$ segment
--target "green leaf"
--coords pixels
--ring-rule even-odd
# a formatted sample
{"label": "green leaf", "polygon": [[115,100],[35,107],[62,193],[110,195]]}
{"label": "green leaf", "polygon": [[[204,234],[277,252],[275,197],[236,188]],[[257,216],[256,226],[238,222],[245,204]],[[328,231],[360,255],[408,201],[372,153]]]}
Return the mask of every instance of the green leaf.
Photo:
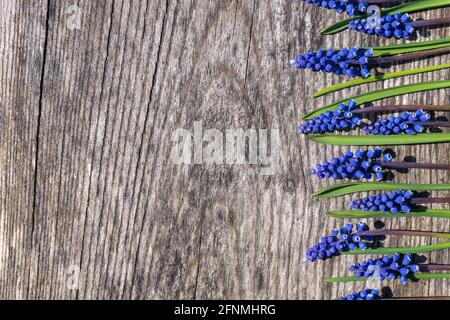
{"label": "green leaf", "polygon": [[[397,87],[389,88],[371,92],[365,93],[361,95],[351,98],[356,102],[358,106],[391,97],[407,94],[426,91],[430,90],[434,90],[446,88],[450,88],[450,80],[446,80],[444,81],[437,81],[405,85]],[[311,112],[307,114],[302,118],[305,120],[309,120],[318,115],[329,110],[336,110],[341,103],[348,103],[351,99],[345,99],[336,103],[326,106],[322,107]]]}
{"label": "green leaf", "polygon": [[338,91],[349,88],[365,84],[371,83],[393,79],[402,77],[430,72],[446,69],[450,68],[450,63],[446,64],[441,65],[415,69],[397,72],[379,75],[372,76],[368,78],[362,79],[358,79],[337,84],[324,89],[314,94],[315,98]]}
{"label": "green leaf", "polygon": [[340,32],[344,30],[348,29],[348,27],[349,23],[355,19],[361,18],[365,16],[354,16],[356,17],[349,18],[339,21],[336,23],[327,27],[321,31],[320,32],[321,35],[332,35]]}
{"label": "green leaf", "polygon": [[440,209],[426,209],[422,210],[414,210],[409,213],[405,214],[400,213],[398,214],[393,214],[382,212],[360,211],[348,210],[336,211],[332,211],[325,213],[329,216],[335,218],[340,218],[351,219],[355,218],[359,219],[366,218],[400,218],[421,217],[444,218],[450,218],[450,210]]}
{"label": "green leaf", "polygon": [[430,41],[426,41],[399,45],[380,47],[373,47],[373,53],[372,57],[390,56],[395,55],[423,51],[435,49],[442,48],[450,46],[450,38],[443,38],[445,39]]}
{"label": "green leaf", "polygon": [[[434,279],[441,279],[450,278],[450,273],[417,273],[419,274],[414,274],[409,276],[409,278],[413,280]],[[366,277],[353,277],[349,276],[347,277],[341,277],[325,278],[324,281],[328,283],[335,283],[356,282],[360,282],[367,281],[370,279]],[[375,278],[370,278],[371,281]]]}
{"label": "green leaf", "polygon": [[[401,13],[412,13],[427,10],[438,8],[446,7],[450,5],[450,0],[420,0],[416,1],[402,4],[382,10],[382,15],[390,14],[398,12]],[[335,34],[348,28],[348,25],[352,20],[362,18],[368,15],[360,15],[362,16],[357,16],[340,21],[330,26],[321,31],[321,35],[330,35]]]}
{"label": "green leaf", "polygon": [[413,247],[391,248],[387,248],[381,247],[383,248],[368,249],[362,250],[360,249],[347,251],[345,252],[341,252],[342,255],[384,255],[397,253],[400,254],[415,254],[432,252],[446,249],[450,248],[450,242],[443,242],[435,244]]}
{"label": "green leaf", "polygon": [[436,143],[443,143],[450,142],[450,131],[445,133],[423,133],[414,135],[402,134],[393,136],[391,135],[363,135],[359,136],[349,135],[331,135],[327,134],[319,135],[307,135],[307,138],[318,143],[334,145],[355,146],[382,146],[405,145],[427,144]]}
{"label": "green leaf", "polygon": [[374,50],[378,51],[382,51],[394,49],[396,50],[399,49],[411,48],[424,47],[422,46],[428,47],[436,45],[444,45],[449,43],[450,39],[450,37],[440,39],[423,41],[413,42],[386,46],[370,47]]}
{"label": "green leaf", "polygon": [[394,183],[372,182],[361,183],[355,182],[351,182],[330,186],[332,187],[323,188],[313,193],[313,197],[314,196],[321,198],[330,198],[337,197],[349,194],[362,192],[373,191],[385,191],[400,190],[423,191],[450,191],[450,184],[402,184]]}
{"label": "green leaf", "polygon": [[397,13],[395,12],[404,13],[412,13],[421,11],[434,9],[446,7],[450,5],[450,0],[417,0],[419,1],[414,1],[401,4],[400,5],[385,9],[382,11],[383,15]]}

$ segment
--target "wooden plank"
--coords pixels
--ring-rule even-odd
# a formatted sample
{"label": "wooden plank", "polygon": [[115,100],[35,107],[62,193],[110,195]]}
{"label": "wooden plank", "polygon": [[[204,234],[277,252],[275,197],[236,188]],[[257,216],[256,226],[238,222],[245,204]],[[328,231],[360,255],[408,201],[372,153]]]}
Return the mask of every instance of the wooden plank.
{"label": "wooden plank", "polygon": [[[324,284],[321,278],[344,273],[355,257],[340,257],[323,263],[309,264],[303,261],[305,250],[318,241],[321,235],[345,222],[324,217],[328,209],[342,209],[349,198],[322,200],[312,199],[312,191],[332,183],[317,181],[308,175],[309,168],[315,163],[342,152],[346,148],[318,145],[296,135],[296,127],[302,114],[316,107],[339,100],[343,92],[313,100],[311,95],[319,89],[343,79],[293,69],[287,62],[298,53],[317,48],[396,43],[347,32],[331,37],[322,37],[316,32],[339,15],[296,1],[178,1],[168,0],[132,2],[128,0],[90,1],[57,1],[23,2],[8,0],[0,21],[1,128],[0,177],[0,298],[119,299],[207,298],[332,299],[364,286],[360,284]],[[201,123],[203,130],[214,129],[225,138],[227,129],[278,129],[280,163],[273,175],[263,175],[259,165],[200,164],[180,165],[172,157],[173,133],[182,128],[192,133],[196,124]],[[447,280],[430,280],[403,286],[390,284],[396,296],[450,295]],[[421,161],[449,163],[449,145],[396,147],[399,158],[413,154]],[[367,85],[344,92],[349,95],[390,86],[449,78],[449,70]],[[418,218],[413,220],[386,220],[386,227],[443,231],[450,230],[449,221]],[[448,89],[384,100],[388,102],[449,104]],[[449,174],[419,170],[395,177],[400,182],[449,182]],[[448,62],[448,55],[391,68],[395,70]],[[415,245],[430,243],[424,239],[393,240],[388,245]],[[428,255],[433,263],[448,263],[447,251]],[[448,29],[430,30],[429,40],[450,36]],[[448,16],[450,10],[444,9],[414,16],[419,17]],[[75,17],[78,7],[82,21],[78,28]]]}
{"label": "wooden plank", "polygon": [[[157,61],[165,3],[143,2],[138,6],[131,6],[130,1],[100,3],[87,1],[78,3],[83,16],[80,30],[69,30],[65,23],[65,11],[70,2],[52,2],[50,19],[52,26],[49,31],[48,52],[44,85],[44,95],[39,139],[38,194],[38,209],[36,213],[35,243],[32,260],[36,270],[30,298],[119,298],[123,293],[123,287],[129,283],[126,273],[128,268],[132,268],[134,257],[130,255],[129,229],[133,223],[136,209],[131,208],[139,195],[133,193],[133,187],[140,188],[141,179],[135,176],[138,172],[137,163],[143,148],[141,141],[148,116],[148,108]],[[71,266],[79,267],[81,272],[79,290],[68,290],[66,285],[71,271]]]}
{"label": "wooden plank", "polygon": [[22,299],[27,296],[30,275],[29,264],[29,255],[32,247],[31,236],[33,232],[35,179],[38,119],[39,115],[40,95],[42,88],[41,79],[46,28],[46,1],[23,2],[19,1],[7,1],[2,4],[0,19],[0,119],[1,123],[0,154],[1,160],[0,197],[0,293],[1,297]]}

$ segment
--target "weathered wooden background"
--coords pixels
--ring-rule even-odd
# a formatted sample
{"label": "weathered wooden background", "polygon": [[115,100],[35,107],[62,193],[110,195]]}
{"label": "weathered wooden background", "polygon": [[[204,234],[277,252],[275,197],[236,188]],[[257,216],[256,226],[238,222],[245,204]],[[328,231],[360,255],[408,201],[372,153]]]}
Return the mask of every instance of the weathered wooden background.
{"label": "weathered wooden background", "polygon": [[[309,49],[388,43],[347,31],[332,37],[320,37],[317,30],[339,18],[336,14],[293,0],[236,1],[154,0],[131,1],[3,0],[0,11],[0,197],[0,298],[41,299],[212,298],[332,299],[364,284],[325,285],[322,277],[346,273],[346,268],[355,258],[341,257],[322,263],[308,264],[303,261],[305,250],[316,242],[321,235],[345,222],[325,217],[324,212],[330,209],[343,209],[346,198],[323,201],[312,199],[311,193],[329,182],[320,183],[308,175],[309,168],[318,161],[342,152],[344,148],[318,145],[296,136],[296,128],[302,113],[340,98],[373,89],[409,83],[449,78],[449,70],[366,86],[315,100],[310,97],[315,90],[343,80],[336,77],[293,70],[287,62],[296,55]],[[193,130],[194,121],[202,121],[204,129],[214,128],[224,132],[229,128],[279,129],[280,135],[280,165],[273,176],[262,176],[257,165],[178,165],[171,161],[172,133],[179,128]],[[391,287],[397,296],[432,295],[450,295],[449,281],[437,280],[402,286],[392,283]],[[400,156],[415,155],[421,161],[449,162],[449,145],[394,148]],[[450,231],[450,222],[436,219],[386,220],[387,227]],[[450,103],[449,89],[396,98],[389,101],[417,103]],[[405,175],[396,175],[397,182],[450,182],[449,174],[417,170]],[[409,68],[449,62],[448,55],[391,69]],[[430,255],[433,262],[450,262],[449,252],[445,251]],[[429,39],[450,36],[449,28],[430,31]],[[73,28],[74,11],[72,5],[81,9],[81,28]],[[449,16],[450,10],[441,10],[414,16],[425,17]],[[391,241],[391,244],[425,245],[429,240]]]}

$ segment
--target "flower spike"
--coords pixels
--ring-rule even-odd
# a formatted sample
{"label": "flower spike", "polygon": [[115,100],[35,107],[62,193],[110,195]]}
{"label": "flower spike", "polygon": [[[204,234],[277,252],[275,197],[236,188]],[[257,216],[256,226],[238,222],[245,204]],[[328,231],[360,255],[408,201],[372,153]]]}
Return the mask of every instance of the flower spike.
{"label": "flower spike", "polygon": [[408,38],[415,32],[415,29],[410,16],[407,14],[394,13],[396,14],[389,14],[382,17],[377,21],[370,19],[365,18],[352,20],[349,24],[349,29],[362,32],[371,35],[376,35],[387,38],[393,38],[393,37],[397,39]]}
{"label": "flower spike", "polygon": [[352,17],[357,15],[361,15],[366,13],[369,6],[370,1],[365,2],[356,0],[304,0],[306,3],[318,6],[326,9],[330,9],[336,11],[334,12],[341,13],[345,12]]}
{"label": "flower spike", "polygon": [[408,162],[393,162],[393,156],[389,150],[384,151],[379,148],[374,149],[370,149],[366,151],[358,150],[354,153],[349,151],[337,158],[332,158],[331,161],[325,161],[321,164],[317,164],[315,169],[310,170],[310,175],[317,175],[320,179],[331,178],[335,180],[348,179],[356,180],[363,179],[371,180],[374,176],[379,182],[384,179],[383,170],[426,169],[450,171],[450,165],[443,164]]}
{"label": "flower spike", "polygon": [[349,269],[350,272],[354,273],[355,277],[377,278],[381,281],[386,280],[384,279],[393,280],[399,278],[401,283],[403,284],[407,283],[409,277],[419,271],[419,266],[414,263],[412,254],[393,254],[390,256],[386,256],[376,259],[369,259],[363,262],[352,265]]}
{"label": "flower spike", "polygon": [[359,49],[356,47],[351,48],[344,48],[340,50],[336,50],[332,49],[326,50],[323,49],[316,52],[310,50],[307,54],[300,55],[295,59],[291,60],[290,64],[295,65],[299,69],[310,69],[315,72],[319,72],[320,71],[337,75],[344,75],[350,77],[360,77],[367,78],[370,74],[369,58],[373,55],[373,49]]}
{"label": "flower spike", "polygon": [[415,300],[413,301],[422,300],[450,300],[450,297],[446,296],[430,297],[393,297],[393,295],[388,293],[387,297],[384,295],[380,295],[379,290],[375,289],[365,289],[358,292],[354,292],[346,296],[339,297],[337,300]]}
{"label": "flower spike", "polygon": [[379,120],[370,125],[365,126],[363,129],[367,134],[382,135],[388,135],[405,134],[412,135],[418,133],[422,133],[425,129],[424,127],[431,118],[430,114],[422,110],[418,110],[414,113],[404,112],[399,116],[391,116],[386,120]]}
{"label": "flower spike", "polygon": [[343,252],[359,249],[363,250],[374,245],[373,236],[360,236],[357,234],[366,231],[369,229],[368,225],[360,221],[356,226],[356,232],[353,231],[355,226],[352,224],[347,224],[342,228],[333,230],[329,236],[322,237],[321,241],[306,251],[306,259],[312,262],[318,260],[325,260],[338,255]]}
{"label": "flower spike", "polygon": [[357,77],[368,78],[371,74],[371,70],[379,66],[408,61],[414,59],[435,56],[450,53],[450,45],[433,47],[430,45],[419,47],[408,48],[390,53],[383,52],[383,48],[389,48],[393,49],[397,47],[395,46],[377,48],[359,48],[355,47],[338,50],[334,49],[322,49],[316,52],[312,51],[300,55],[290,61],[290,65],[295,65],[297,69],[310,69],[315,72],[319,72],[332,73],[336,75],[344,75],[348,77]]}
{"label": "flower spike", "polygon": [[332,111],[328,111],[299,126],[298,133],[305,134],[330,133],[336,131],[343,131],[353,129],[360,125],[361,119],[357,116],[351,112],[356,108],[357,104],[354,100],[350,100],[348,104],[342,103],[339,106],[337,110]]}
{"label": "flower spike", "polygon": [[398,12],[393,14],[388,14],[381,17],[371,18],[373,17],[365,18],[358,18],[351,21],[348,26],[349,29],[357,31],[371,35],[375,35],[387,38],[391,38],[402,39],[411,37],[415,32],[417,28],[431,26],[442,25],[446,25],[450,23],[450,17],[413,21],[408,13],[403,14]]}
{"label": "flower spike", "polygon": [[352,294],[338,298],[338,300],[378,300],[382,299],[380,296],[379,291],[375,289],[365,289],[359,292],[353,292]]}
{"label": "flower spike", "polygon": [[364,211],[385,212],[389,212],[395,214],[400,212],[403,213],[410,213],[412,204],[411,201],[414,196],[414,193],[410,191],[404,191],[399,190],[388,193],[383,193],[370,196],[362,199],[355,200],[349,201],[349,206],[353,209],[358,209]]}
{"label": "flower spike", "polygon": [[[422,109],[441,111],[445,111],[447,106],[419,106],[399,105],[358,108],[358,103],[352,99],[347,103],[340,103],[336,110],[328,110],[319,114],[298,127],[298,134],[320,134],[347,131],[358,128],[362,125],[362,115],[372,114],[378,112],[403,112],[398,116],[393,115],[386,119],[381,119],[369,124],[363,124],[362,129],[366,134],[379,135],[393,135],[404,134],[413,135],[419,133],[424,133],[428,129],[434,127],[450,127],[450,121],[437,121],[431,120],[431,115]],[[415,106],[415,112],[407,112],[413,110]]]}
{"label": "flower spike", "polygon": [[382,169],[382,164],[391,161],[393,158],[389,152],[384,152],[379,148],[366,151],[359,150],[354,153],[349,151],[337,158],[333,158],[330,162],[326,161],[321,164],[318,164],[315,169],[310,170],[311,175],[317,175],[320,179],[331,178],[335,180],[348,179],[358,180],[363,178],[369,180],[374,176],[378,180],[383,180],[384,176]]}

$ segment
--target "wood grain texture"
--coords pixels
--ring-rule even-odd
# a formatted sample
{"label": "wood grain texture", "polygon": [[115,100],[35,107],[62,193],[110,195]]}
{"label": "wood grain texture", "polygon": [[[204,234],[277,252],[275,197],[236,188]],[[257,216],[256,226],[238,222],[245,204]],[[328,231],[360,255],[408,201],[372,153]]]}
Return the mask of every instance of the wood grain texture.
{"label": "wood grain texture", "polygon": [[[5,0],[2,4],[0,19],[0,202],[0,299],[214,299],[331,299],[363,287],[363,284],[324,284],[321,278],[345,273],[356,257],[341,257],[322,263],[308,264],[303,261],[305,250],[318,241],[321,235],[345,222],[325,217],[326,210],[343,208],[349,197],[321,201],[311,198],[312,191],[332,183],[316,181],[307,174],[312,165],[344,150],[340,147],[318,145],[296,135],[296,128],[301,115],[319,106],[370,90],[416,82],[448,79],[450,74],[447,70],[367,85],[316,99],[310,98],[316,90],[343,80],[338,77],[293,70],[288,62],[295,54],[324,47],[361,46],[394,43],[346,31],[332,37],[320,37],[318,30],[338,19],[338,15],[297,1],[245,1],[107,0],[103,1]],[[274,175],[260,175],[260,165],[175,164],[171,159],[173,131],[182,128],[192,131],[196,121],[201,121],[204,129],[278,129],[280,134],[280,163]],[[397,296],[450,295],[449,280],[427,280],[402,286],[390,283]],[[396,147],[399,158],[414,154],[420,161],[449,163],[450,145]],[[450,221],[436,219],[417,218],[385,221],[387,227],[442,231],[450,231]],[[387,99],[387,103],[449,104],[450,100],[448,89]],[[449,173],[415,170],[395,177],[398,182],[449,183]],[[67,8],[75,3],[82,10],[81,29],[69,30]],[[392,67],[396,70],[449,62],[449,55]],[[428,35],[420,35],[418,40],[449,37],[450,28],[430,30]],[[416,245],[429,243],[428,239],[392,239],[389,245]],[[444,251],[427,255],[433,263],[449,263],[449,252]],[[418,17],[449,16],[450,10],[445,9],[414,15]],[[71,287],[74,267],[81,269],[78,284]]]}

